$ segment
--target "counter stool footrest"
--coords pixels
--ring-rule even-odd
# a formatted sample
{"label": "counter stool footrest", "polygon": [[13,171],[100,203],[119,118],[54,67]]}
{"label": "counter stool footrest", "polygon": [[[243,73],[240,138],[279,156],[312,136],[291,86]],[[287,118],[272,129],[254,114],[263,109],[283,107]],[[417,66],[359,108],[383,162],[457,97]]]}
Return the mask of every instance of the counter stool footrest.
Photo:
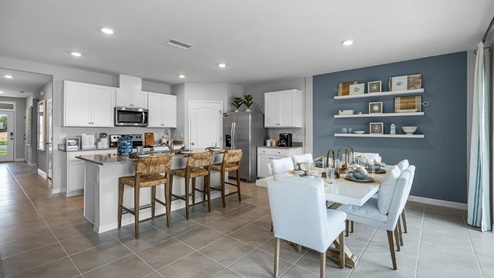
{"label": "counter stool footrest", "polygon": [[[123,211],[124,210],[123,214],[125,214],[129,213],[135,215],[135,208],[130,209],[123,206],[122,207]],[[148,205],[139,206],[139,210],[144,209],[150,208],[153,206],[150,204],[146,204]]]}

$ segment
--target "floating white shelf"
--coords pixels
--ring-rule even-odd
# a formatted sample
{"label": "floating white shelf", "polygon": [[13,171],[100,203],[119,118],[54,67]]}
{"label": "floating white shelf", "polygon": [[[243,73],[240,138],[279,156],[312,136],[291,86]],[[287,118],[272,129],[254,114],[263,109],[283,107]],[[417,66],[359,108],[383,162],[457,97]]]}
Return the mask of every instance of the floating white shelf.
{"label": "floating white shelf", "polygon": [[424,93],[424,89],[423,88],[421,89],[408,90],[398,91],[392,91],[384,92],[370,93],[358,95],[337,96],[334,97],[335,100],[351,99],[360,98],[366,98],[375,97],[379,98],[380,97],[393,96],[408,95],[413,94]]}
{"label": "floating white shelf", "polygon": [[408,113],[379,113],[365,114],[361,114],[341,115],[334,115],[334,118],[359,118],[378,117],[385,117],[404,116],[423,116],[424,114],[424,112],[412,112]]}
{"label": "floating white shelf", "polygon": [[337,137],[363,137],[388,138],[416,138],[416,139],[420,138],[424,138],[424,135],[422,134],[414,134],[410,135],[402,134],[393,134],[395,135],[389,134],[355,134],[335,133],[334,136]]}

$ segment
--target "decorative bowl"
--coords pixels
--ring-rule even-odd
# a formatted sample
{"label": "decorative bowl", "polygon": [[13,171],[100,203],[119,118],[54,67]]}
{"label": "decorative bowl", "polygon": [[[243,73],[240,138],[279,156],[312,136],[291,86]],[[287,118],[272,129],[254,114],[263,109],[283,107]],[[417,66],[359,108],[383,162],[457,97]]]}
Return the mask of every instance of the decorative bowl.
{"label": "decorative bowl", "polygon": [[402,128],[404,132],[408,135],[412,135],[417,129],[417,126],[403,126]]}
{"label": "decorative bowl", "polygon": [[362,130],[356,130],[355,129],[354,134],[363,134],[366,132]]}
{"label": "decorative bowl", "polygon": [[360,180],[365,180],[363,179],[367,178],[367,174],[362,173],[358,172],[351,172],[351,174],[355,179]]}

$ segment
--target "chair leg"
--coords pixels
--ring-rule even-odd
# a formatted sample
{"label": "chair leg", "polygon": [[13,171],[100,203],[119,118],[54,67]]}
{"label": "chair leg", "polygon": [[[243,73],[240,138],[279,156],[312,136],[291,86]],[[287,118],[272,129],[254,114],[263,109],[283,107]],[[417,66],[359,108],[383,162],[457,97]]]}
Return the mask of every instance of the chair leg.
{"label": "chair leg", "polygon": [[211,172],[209,172],[209,174],[204,178],[205,180],[205,184],[207,184],[207,195],[208,207],[208,211],[211,212],[211,189],[210,185],[211,181]]}
{"label": "chair leg", "polygon": [[404,245],[403,240],[403,236],[402,232],[401,221],[400,216],[397,223],[398,227],[396,228],[398,228],[399,236],[399,242],[400,246],[403,246]]}
{"label": "chair leg", "polygon": [[339,236],[339,245],[340,263],[340,268],[345,268],[345,239],[344,239],[345,237],[343,232],[341,232]]}
{"label": "chair leg", "polygon": [[300,253],[302,252],[302,245],[298,244],[296,244],[297,252]]}
{"label": "chair leg", "polygon": [[152,186],[151,189],[151,213],[153,218],[155,217],[156,203],[156,186]]}
{"label": "chair leg", "polygon": [[168,228],[170,227],[171,217],[170,213],[171,211],[171,197],[170,199],[171,194],[169,191],[170,187],[169,183],[169,179],[164,185],[164,196],[166,207],[167,226]]}
{"label": "chair leg", "polygon": [[224,209],[226,207],[225,192],[225,172],[221,171],[220,174],[221,172],[221,192],[223,205]]}
{"label": "chair leg", "polygon": [[122,211],[123,199],[124,189],[124,185],[123,183],[119,183],[119,189],[118,212],[118,226],[119,230],[121,228],[122,220]]}
{"label": "chair leg", "polygon": [[393,232],[388,230],[387,232],[389,247],[390,250],[393,267],[394,270],[397,270],[396,260],[394,247]]}
{"label": "chair leg", "polygon": [[195,197],[196,187],[196,178],[192,178],[192,202],[194,206],[196,202],[196,195]]}
{"label": "chair leg", "polygon": [[278,238],[276,238],[275,247],[274,265],[274,277],[276,277],[277,278],[279,274],[279,263],[280,245],[280,239]]}
{"label": "chair leg", "polygon": [[238,173],[236,173],[237,181],[237,190],[239,202],[241,202],[241,196],[240,181],[240,170],[235,171]]}
{"label": "chair leg", "polygon": [[325,273],[326,265],[326,252],[322,252],[321,254],[320,252],[320,278],[324,278],[326,277]]}
{"label": "chair leg", "polygon": [[139,219],[140,193],[140,189],[137,184],[134,187],[134,203],[135,221],[135,235],[136,239],[139,239]]}
{"label": "chair leg", "polygon": [[406,216],[405,207],[402,212],[401,216],[403,223],[404,234],[405,233],[407,233],[407,225]]}
{"label": "chair leg", "polygon": [[354,233],[355,226],[355,222],[354,221],[350,221],[351,227],[350,228],[350,232],[353,233]]}
{"label": "chair leg", "polygon": [[350,224],[349,220],[346,220],[345,223],[346,227],[345,232],[345,236],[348,237],[349,235],[349,222]]}
{"label": "chair leg", "polygon": [[185,179],[185,196],[186,214],[186,219],[189,220],[189,179],[187,176]]}
{"label": "chair leg", "polygon": [[396,244],[396,249],[398,252],[401,251],[400,244],[399,234],[398,230],[398,226],[396,226],[394,232]]}

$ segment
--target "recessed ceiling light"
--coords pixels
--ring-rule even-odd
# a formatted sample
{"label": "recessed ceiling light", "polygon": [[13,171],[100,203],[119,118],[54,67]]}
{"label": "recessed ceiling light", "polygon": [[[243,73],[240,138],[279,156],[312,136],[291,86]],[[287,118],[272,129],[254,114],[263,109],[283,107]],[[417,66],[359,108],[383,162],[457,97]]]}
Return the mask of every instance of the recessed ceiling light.
{"label": "recessed ceiling light", "polygon": [[12,79],[14,77],[11,75],[7,74],[3,76],[8,79]]}
{"label": "recessed ceiling light", "polygon": [[182,79],[186,77],[186,76],[182,74],[178,76],[178,77]]}
{"label": "recessed ceiling light", "polygon": [[345,40],[341,42],[343,45],[348,46],[352,45],[354,42],[353,40]]}
{"label": "recessed ceiling light", "polygon": [[114,33],[113,29],[106,27],[102,27],[101,26],[100,31],[106,34],[110,34],[108,35],[114,34]]}
{"label": "recessed ceiling light", "polygon": [[5,92],[1,91],[0,90],[0,94],[3,94]]}
{"label": "recessed ceiling light", "polygon": [[81,53],[77,52],[71,52],[71,55],[75,57],[80,57],[83,55]]}
{"label": "recessed ceiling light", "polygon": [[226,66],[226,65],[227,64],[222,63],[218,64],[218,67],[223,68],[227,67]]}

